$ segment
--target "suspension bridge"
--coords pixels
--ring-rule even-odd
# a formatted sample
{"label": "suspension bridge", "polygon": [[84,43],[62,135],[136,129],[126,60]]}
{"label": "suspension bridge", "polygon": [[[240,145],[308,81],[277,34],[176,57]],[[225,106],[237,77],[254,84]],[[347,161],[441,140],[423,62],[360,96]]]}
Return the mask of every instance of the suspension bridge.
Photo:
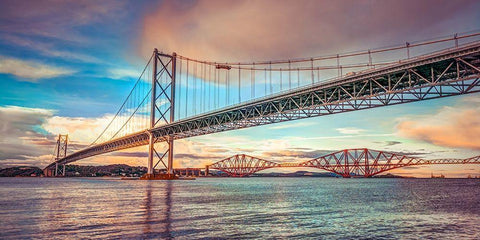
{"label": "suspension bridge", "polygon": [[[465,33],[427,41],[409,42],[402,45],[334,55],[283,60],[251,62],[217,62],[192,59],[175,53],[169,54],[162,53],[155,49],[131,91],[108,125],[89,146],[67,155],[67,137],[59,137],[52,163],[43,170],[46,176],[64,175],[65,164],[102,154],[140,146],[148,145],[148,172],[146,178],[155,178],[155,168],[161,163],[166,170],[165,179],[174,177],[173,158],[174,140],[238,129],[333,114],[479,92],[480,88],[480,33]],[[345,164],[343,172],[349,171]]]}

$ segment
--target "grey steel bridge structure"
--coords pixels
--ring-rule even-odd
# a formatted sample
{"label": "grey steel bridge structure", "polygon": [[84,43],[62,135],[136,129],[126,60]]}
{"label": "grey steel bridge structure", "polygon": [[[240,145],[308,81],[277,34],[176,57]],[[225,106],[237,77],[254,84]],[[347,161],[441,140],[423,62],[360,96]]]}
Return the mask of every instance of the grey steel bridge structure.
{"label": "grey steel bridge structure", "polygon": [[[44,169],[48,175],[62,175],[62,165],[101,154],[145,145],[149,145],[148,174],[154,174],[154,168],[161,162],[169,173],[173,173],[173,140],[227,131],[307,118],[393,105],[479,92],[480,88],[480,40],[475,40],[458,45],[458,40],[479,37],[478,33],[427,42],[410,43],[397,47],[324,57],[250,63],[221,63],[195,60],[175,54],[159,53],[156,48],[147,66],[152,70],[151,83],[145,96],[137,97],[136,104],[130,104],[133,114],[125,119],[116,131],[106,130],[116,124],[109,125],[97,140],[87,147],[68,155],[66,151],[58,154],[53,162]],[[213,86],[213,96],[208,88],[208,98],[203,96],[203,102],[212,101],[209,111],[189,116],[187,107],[191,107],[190,112],[200,109],[193,103],[196,92],[183,91],[175,88],[179,81],[185,89],[185,77],[188,88],[189,78],[195,83]],[[408,58],[375,64],[371,59],[374,53],[406,51]],[[415,47],[428,46],[441,43],[455,43],[447,47],[436,51],[410,56]],[[228,106],[233,93],[228,92],[231,88],[231,72],[238,73],[238,103]],[[274,80],[280,76],[280,89],[287,73],[290,89],[272,93],[272,71]],[[369,57],[367,63],[354,63],[339,65],[343,58],[355,58],[359,56]],[[244,96],[240,89],[245,82],[252,82],[246,87],[251,87],[251,100],[242,102],[240,98]],[[260,81],[259,75],[263,75],[262,82],[265,88],[264,97],[256,98],[255,81]],[[182,116],[176,98],[180,93],[185,99],[185,116],[175,122],[175,116]],[[320,71],[339,71],[336,77],[324,80],[320,80]],[[155,143],[166,142],[169,148],[163,152],[155,150]],[[132,123],[139,115],[143,122],[147,117],[148,125],[137,127]],[[320,66],[321,61],[330,61],[338,63],[332,66]],[[225,96],[227,106],[219,107],[217,102]],[[297,75],[297,87],[292,88],[292,75]],[[300,86],[300,78],[312,81]],[[56,147],[61,149],[67,143],[59,141]],[[357,70],[345,74],[341,71],[349,68]],[[214,88],[224,85],[226,93]],[[146,114],[136,110],[145,109],[146,105],[149,109]],[[266,94],[270,77],[270,94]],[[157,156],[159,160],[154,166],[153,161]],[[207,89],[198,95],[206,95]],[[194,63],[195,72],[190,72]],[[115,133],[105,137],[109,131]],[[151,104],[145,105],[149,98]],[[167,164],[162,160],[168,158]],[[203,70],[199,75],[198,69]]]}

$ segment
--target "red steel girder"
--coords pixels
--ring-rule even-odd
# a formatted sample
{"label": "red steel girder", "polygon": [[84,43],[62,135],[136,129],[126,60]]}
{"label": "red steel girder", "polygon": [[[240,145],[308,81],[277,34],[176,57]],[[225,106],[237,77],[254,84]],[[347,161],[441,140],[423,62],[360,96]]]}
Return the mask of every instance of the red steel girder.
{"label": "red steel girder", "polygon": [[226,173],[230,176],[235,177],[244,177],[269,168],[288,167],[311,167],[320,169],[335,173],[345,178],[356,177],[371,177],[380,173],[394,169],[408,166],[440,164],[480,164],[480,156],[463,159],[441,159],[427,160],[399,153],[381,151],[364,148],[358,148],[354,149],[346,149],[328,154],[305,162],[297,163],[277,163],[254,157],[243,154],[238,154],[209,165],[209,169],[216,169]]}

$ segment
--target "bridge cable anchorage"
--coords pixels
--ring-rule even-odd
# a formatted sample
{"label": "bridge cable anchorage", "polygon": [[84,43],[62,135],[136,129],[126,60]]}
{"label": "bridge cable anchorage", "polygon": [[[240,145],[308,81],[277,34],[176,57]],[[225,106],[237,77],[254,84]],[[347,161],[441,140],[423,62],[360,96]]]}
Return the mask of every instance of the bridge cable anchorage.
{"label": "bridge cable anchorage", "polygon": [[463,159],[441,159],[427,160],[410,156],[364,148],[357,149],[347,149],[324,155],[314,159],[303,162],[291,163],[279,163],[243,154],[238,154],[224,159],[207,166],[208,169],[216,169],[232,177],[248,177],[255,173],[269,168],[288,167],[311,167],[331,172],[345,178],[356,177],[372,177],[378,174],[395,169],[410,166],[440,164],[480,164],[480,156]]}
{"label": "bridge cable anchorage", "polygon": [[[261,61],[244,63],[240,62],[233,63],[200,61],[180,56],[175,57],[188,63],[205,64],[215,67],[219,87],[225,87],[220,71],[230,71],[225,69],[216,69],[216,65],[227,65],[231,69],[239,69],[239,103],[242,99],[242,81],[249,82],[249,74],[242,74],[242,68],[246,71],[264,71],[268,67],[271,95],[255,100],[224,108],[219,99],[224,93],[217,87],[218,108],[201,115],[191,114],[178,122],[165,124],[151,129],[157,142],[166,141],[168,137],[178,139],[231,130],[300,119],[384,106],[393,105],[444,97],[480,92],[480,43],[477,39],[480,33],[467,33],[440,39],[418,42],[409,42],[410,59],[394,59],[390,62],[382,61],[372,61],[380,54],[384,59],[398,50],[406,49],[405,44],[396,47],[380,48],[348,53],[338,54],[339,65],[332,65],[337,59],[337,54],[318,57],[301,58],[276,61]],[[142,97],[155,86],[160,94],[169,89],[168,82],[178,73],[170,72],[171,55],[157,53],[166,62],[158,61],[159,70],[169,68],[162,73],[155,71],[151,71],[159,80],[160,84],[149,85],[144,81],[140,81],[109,124],[110,124],[92,144],[86,148],[62,158],[61,163],[68,163],[84,158],[132,147],[147,145],[149,141],[148,134],[138,130],[137,121],[138,117],[147,119],[144,113],[149,111],[134,110],[154,107],[146,101],[142,104]],[[279,93],[277,86],[281,84],[280,91],[284,91],[283,71],[296,71],[302,86]],[[311,71],[317,70],[317,82],[311,85],[301,79],[300,71]],[[196,100],[197,95],[191,100],[191,90],[186,89],[186,114]],[[156,106],[161,112],[157,117],[169,119],[168,104]],[[346,74],[339,79],[334,70],[348,69],[354,71]],[[154,68],[150,60],[139,79],[146,78],[145,74]],[[190,70],[187,78],[192,78],[195,85],[197,74]],[[411,53],[420,53],[424,46],[431,53],[421,55]],[[448,48],[438,45],[449,41],[453,44]],[[462,41],[457,48],[451,48],[457,41]],[[143,83],[149,86],[143,91]],[[284,68],[290,62],[290,69]],[[167,103],[169,98],[162,95]],[[156,100],[161,101],[157,96]]]}

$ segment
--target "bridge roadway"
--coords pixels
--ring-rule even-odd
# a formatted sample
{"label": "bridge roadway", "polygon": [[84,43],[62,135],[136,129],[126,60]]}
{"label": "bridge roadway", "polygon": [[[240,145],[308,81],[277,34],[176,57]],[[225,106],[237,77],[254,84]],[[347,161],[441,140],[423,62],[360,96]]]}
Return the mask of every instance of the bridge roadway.
{"label": "bridge roadway", "polygon": [[478,41],[461,47],[444,50],[398,62],[388,66],[364,71],[280,93],[177,121],[171,124],[160,126],[146,131],[138,132],[106,142],[90,146],[60,159],[45,168],[53,169],[56,163],[65,164],[96,155],[149,144],[149,137],[152,133],[156,142],[163,142],[170,138],[179,139],[220,132],[312,117],[405,103],[450,96],[480,92],[480,43]]}

